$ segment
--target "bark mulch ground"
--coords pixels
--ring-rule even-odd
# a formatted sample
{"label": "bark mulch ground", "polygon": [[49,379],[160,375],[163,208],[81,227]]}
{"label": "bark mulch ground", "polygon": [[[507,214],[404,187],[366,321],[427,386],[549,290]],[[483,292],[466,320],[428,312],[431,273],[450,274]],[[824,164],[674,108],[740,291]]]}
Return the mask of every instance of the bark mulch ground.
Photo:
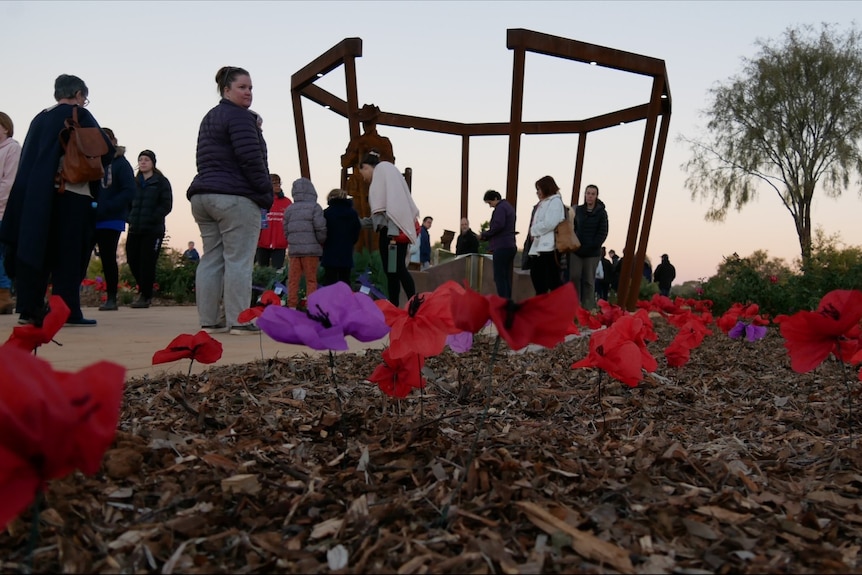
{"label": "bark mulch ground", "polygon": [[[458,356],[449,351],[426,362],[427,390],[400,401],[388,399],[365,379],[380,361],[379,349],[356,355],[284,358],[213,368],[198,376],[130,379],[115,445],[106,453],[102,470],[94,478],[76,474],[51,483],[39,517],[39,536],[32,563],[34,571],[154,573],[565,573],[794,573],[859,572],[862,540],[862,456],[857,429],[862,418],[855,374],[830,361],[807,375],[792,372],[779,334],[773,330],[757,343],[733,341],[720,333],[708,337],[683,369],[668,368],[661,358],[658,371],[633,390],[593,370],[570,370],[571,363],[587,355],[587,337],[576,338],[551,350],[502,353],[492,362],[493,340],[479,336],[472,351]],[[0,535],[0,572],[26,571],[34,514],[28,510]],[[661,338],[649,348],[658,359],[674,333],[661,319],[655,322]]]}

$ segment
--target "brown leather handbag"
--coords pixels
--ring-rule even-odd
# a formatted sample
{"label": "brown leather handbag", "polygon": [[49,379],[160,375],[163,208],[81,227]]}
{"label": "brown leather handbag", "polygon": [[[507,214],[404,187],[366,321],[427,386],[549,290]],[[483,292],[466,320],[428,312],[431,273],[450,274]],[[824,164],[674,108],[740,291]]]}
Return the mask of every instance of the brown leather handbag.
{"label": "brown leather handbag", "polygon": [[72,118],[66,119],[65,126],[60,132],[59,137],[64,153],[60,169],[57,177],[59,186],[58,193],[65,192],[65,183],[82,183],[101,179],[104,175],[104,170],[102,164],[102,156],[108,152],[108,145],[100,128],[96,127],[82,128],[78,121],[78,106],[73,106]]}

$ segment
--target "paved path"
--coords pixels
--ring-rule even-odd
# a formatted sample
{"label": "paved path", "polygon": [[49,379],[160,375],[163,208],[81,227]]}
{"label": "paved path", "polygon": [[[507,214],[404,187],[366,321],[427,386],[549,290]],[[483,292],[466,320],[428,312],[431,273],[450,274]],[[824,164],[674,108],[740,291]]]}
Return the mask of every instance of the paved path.
{"label": "paved path", "polygon": [[[192,306],[162,306],[145,309],[123,307],[113,312],[101,312],[94,308],[84,308],[84,316],[99,320],[96,327],[63,327],[54,339],[63,345],[48,344],[39,348],[37,356],[50,362],[56,370],[74,371],[103,359],[118,363],[127,367],[127,378],[156,375],[166,372],[187,372],[189,364],[188,360],[152,366],[153,353],[167,346],[174,337],[183,333],[193,334],[200,330],[196,308]],[[266,334],[238,336],[225,333],[212,336],[222,342],[224,350],[220,361],[211,365],[194,364],[193,373],[199,373],[213,366],[246,363],[265,358],[318,353],[304,346],[287,345],[273,341]],[[5,341],[17,323],[18,314],[0,315],[0,342]],[[370,348],[381,348],[389,341],[387,337],[365,344],[348,337],[351,352]]]}

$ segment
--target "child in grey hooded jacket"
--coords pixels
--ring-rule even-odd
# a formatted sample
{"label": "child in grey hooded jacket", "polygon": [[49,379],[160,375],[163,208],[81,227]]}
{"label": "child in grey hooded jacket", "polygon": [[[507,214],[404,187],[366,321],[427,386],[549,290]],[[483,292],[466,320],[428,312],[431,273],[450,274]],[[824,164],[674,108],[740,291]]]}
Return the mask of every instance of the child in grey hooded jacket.
{"label": "child in grey hooded jacket", "polygon": [[306,281],[306,297],[317,289],[317,275],[319,263],[327,233],[326,221],[321,207],[317,202],[317,193],[311,181],[305,177],[293,181],[291,193],[294,202],[284,212],[283,226],[288,244],[288,294],[287,307],[296,308],[299,302],[299,289],[300,279],[304,274]]}

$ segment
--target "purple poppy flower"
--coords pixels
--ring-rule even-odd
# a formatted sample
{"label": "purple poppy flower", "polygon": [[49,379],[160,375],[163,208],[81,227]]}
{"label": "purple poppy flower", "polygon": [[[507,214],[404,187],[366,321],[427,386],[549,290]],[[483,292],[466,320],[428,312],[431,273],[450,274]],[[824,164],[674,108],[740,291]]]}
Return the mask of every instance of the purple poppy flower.
{"label": "purple poppy flower", "polygon": [[753,342],[762,339],[766,336],[767,330],[766,326],[758,326],[753,324],[749,324],[746,328],[746,337],[749,342]]}
{"label": "purple poppy flower", "polygon": [[340,282],[332,285],[319,288],[308,297],[308,312],[300,312],[293,309],[276,306],[268,306],[257,320],[258,327],[272,339],[284,343],[305,345],[315,350],[348,350],[348,345],[345,337],[349,335],[360,341],[367,342],[379,339],[387,334],[390,328],[385,322],[383,314],[368,296],[353,292],[347,284]]}
{"label": "purple poppy flower", "polygon": [[766,336],[767,328],[764,326],[759,326],[747,323],[739,320],[734,327],[728,332],[728,336],[733,339],[739,339],[745,336],[748,342],[753,342],[762,339]]}
{"label": "purple poppy flower", "polygon": [[746,329],[746,323],[742,321],[738,321],[730,331],[729,329],[728,336],[732,339],[739,339],[745,335]]}
{"label": "purple poppy flower", "polygon": [[473,334],[469,330],[455,334],[448,335],[446,339],[446,345],[448,345],[453,352],[461,354],[468,351],[472,348],[473,342]]}

